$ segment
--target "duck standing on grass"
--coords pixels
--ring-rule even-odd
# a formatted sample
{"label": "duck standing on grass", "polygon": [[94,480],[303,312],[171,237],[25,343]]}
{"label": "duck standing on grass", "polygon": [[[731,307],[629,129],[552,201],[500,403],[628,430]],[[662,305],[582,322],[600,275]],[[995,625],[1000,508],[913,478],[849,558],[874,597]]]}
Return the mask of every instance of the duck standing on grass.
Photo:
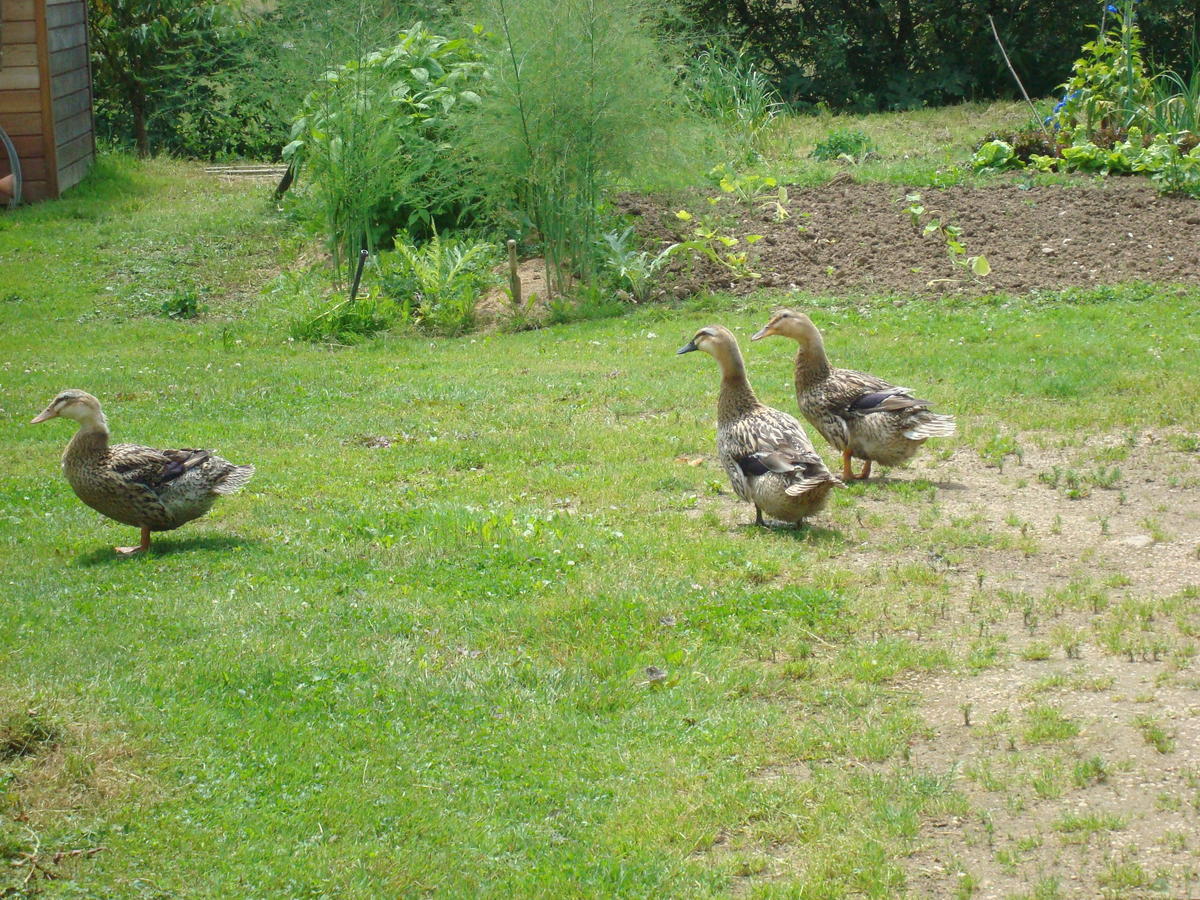
{"label": "duck standing on grass", "polygon": [[[865,479],[870,476],[872,462],[893,467],[909,460],[928,438],[954,435],[956,428],[953,416],[931,413],[928,401],[916,399],[908,388],[898,387],[873,376],[856,371],[831,367],[826,356],[821,334],[807,315],[786,309],[777,312],[751,340],[777,335],[793,338],[799,344],[795,365],[795,385],[799,409],[805,418],[843,455],[842,480]],[[860,474],[853,474],[851,466],[852,457],[866,461]]]}
{"label": "duck standing on grass", "polygon": [[824,507],[831,489],[841,483],[827,468],[816,452],[799,422],[788,414],[766,406],[758,401],[747,378],[743,359],[735,337],[725,327],[713,325],[700,329],[689,343],[678,350],[678,354],[701,350],[713,356],[721,367],[722,379],[718,402],[717,446],[719,459],[738,497],[756,506],[756,525],[764,525],[763,514],[798,525]]}
{"label": "duck standing on grass", "polygon": [[207,450],[189,449],[162,450],[130,444],[110,445],[106,419],[97,398],[82,390],[65,390],[31,421],[33,425],[59,416],[75,420],[79,425],[62,458],[63,472],[78,497],[89,506],[113,520],[142,529],[140,546],[115,548],[117,555],[127,556],[148,550],[152,531],[170,531],[207,513],[219,495],[234,493],[246,484],[255,471],[253,465],[237,466]]}

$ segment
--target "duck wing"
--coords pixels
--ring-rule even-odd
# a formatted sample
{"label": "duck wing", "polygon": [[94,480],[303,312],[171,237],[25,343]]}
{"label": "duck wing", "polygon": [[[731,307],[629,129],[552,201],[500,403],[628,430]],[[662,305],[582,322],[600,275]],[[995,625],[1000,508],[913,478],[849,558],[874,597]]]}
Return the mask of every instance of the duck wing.
{"label": "duck wing", "polygon": [[110,470],[126,482],[146,488],[158,495],[174,481],[213,457],[212,451],[197,449],[171,449],[163,450],[129,444],[121,444],[110,447]]}
{"label": "duck wing", "polygon": [[864,415],[881,412],[898,412],[929,409],[930,402],[914,397],[908,388],[894,387],[887,390],[864,393],[854,398],[849,407],[850,412]]}
{"label": "duck wing", "polygon": [[795,480],[798,487],[834,479],[797,420],[788,414],[766,407],[752,418],[741,431],[738,452],[734,456],[734,461],[746,478],[759,477],[770,474],[783,475]]}

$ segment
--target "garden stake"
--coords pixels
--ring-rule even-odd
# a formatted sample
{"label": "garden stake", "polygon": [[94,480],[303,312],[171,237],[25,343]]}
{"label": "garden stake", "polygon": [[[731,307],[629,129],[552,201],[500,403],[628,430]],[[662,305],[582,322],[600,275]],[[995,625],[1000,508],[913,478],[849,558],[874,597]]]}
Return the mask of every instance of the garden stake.
{"label": "garden stake", "polygon": [[1011,62],[999,35],[992,16],[989,13],[988,18],[993,34],[1008,68],[1016,81],[1022,93],[1034,116],[1034,120],[1040,123],[1041,129],[1052,146],[1057,143],[1042,121],[1023,84]]}
{"label": "garden stake", "polygon": [[349,303],[355,300],[360,283],[364,266],[370,252],[365,248],[360,251],[358,262],[349,297]]}

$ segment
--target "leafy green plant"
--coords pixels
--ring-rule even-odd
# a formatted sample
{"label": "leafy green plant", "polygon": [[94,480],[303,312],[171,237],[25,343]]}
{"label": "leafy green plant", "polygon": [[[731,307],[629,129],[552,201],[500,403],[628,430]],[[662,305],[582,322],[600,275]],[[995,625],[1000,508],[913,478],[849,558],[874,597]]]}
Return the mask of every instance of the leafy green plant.
{"label": "leafy green plant", "polygon": [[924,237],[936,236],[944,242],[951,264],[977,279],[987,276],[992,270],[984,254],[968,255],[965,243],[961,240],[962,230],[960,226],[946,223],[940,218],[931,217],[927,222],[923,218],[928,212],[919,193],[909,193],[905,198],[909,205],[905,211],[909,216],[914,228],[919,229]]}
{"label": "leafy green plant", "polygon": [[[733,249],[740,247],[743,240],[723,232],[711,221],[704,219],[696,221],[694,216],[686,210],[679,210],[675,217],[686,223],[696,222],[693,228],[693,237],[673,245],[663,252],[684,252],[706,258],[712,262],[729,270],[734,277],[745,278],[760,278],[759,274],[751,269],[748,249]],[[747,247],[761,240],[761,235],[751,234],[743,237]]]}
{"label": "leafy green plant", "polygon": [[855,129],[836,129],[828,133],[825,138],[818,142],[810,153],[811,157],[821,161],[840,160],[852,163],[857,163],[862,161],[875,151],[875,144],[866,133]]}
{"label": "leafy green plant", "polygon": [[1135,13],[1135,0],[1121,0],[1120,6],[1107,6],[1105,16],[1111,16],[1113,26],[1107,29],[1102,21],[1095,39],[1083,45],[1081,57],[1075,63],[1072,76],[1063,86],[1064,98],[1056,107],[1052,121],[1071,136],[1079,132],[1089,137],[1104,128],[1126,130],[1133,127],[1146,128],[1149,124],[1148,111],[1153,105],[1152,85],[1142,55],[1143,44]]}
{"label": "leafy green plant", "polygon": [[381,253],[379,259],[379,279],[384,291],[399,304],[402,317],[436,333],[452,335],[464,333],[474,326],[476,302],[488,285],[498,280],[489,267],[496,261],[494,249],[487,243],[444,239],[436,232],[431,240],[419,247],[402,237],[397,238],[394,250]]}
{"label": "leafy green plant", "polygon": [[396,305],[388,299],[369,296],[361,296],[332,303],[315,314],[302,316],[293,320],[289,329],[290,337],[294,340],[326,344],[351,345],[389,329],[395,323],[398,313]]}
{"label": "leafy green plant", "polygon": [[482,204],[466,174],[466,161],[449,139],[451,113],[460,105],[480,103],[479,90],[488,76],[479,51],[473,40],[436,35],[419,23],[402,33],[397,44],[385,50],[367,52],[327,73],[307,97],[292,127],[292,139],[282,152],[296,174],[308,173],[339,270],[343,260],[354,260],[362,248],[372,249],[385,243],[398,229],[423,237],[438,228],[463,224],[479,212]]}
{"label": "leafy green plant", "polygon": [[631,244],[635,229],[630,226],[619,232],[615,231],[604,233],[602,250],[605,268],[612,273],[619,286],[628,292],[634,303],[641,303],[649,299],[657,277],[680,245],[672,244],[655,254],[648,251],[635,249]]}
{"label": "leafy green plant", "polygon": [[1140,173],[1148,175],[1162,191],[1200,196],[1200,155],[1193,153],[1200,142],[1197,127],[1200,116],[1200,69],[1193,58],[1192,73],[1188,79],[1169,69],[1151,76],[1142,55],[1142,40],[1136,19],[1135,0],[1123,0],[1120,7],[1109,5],[1106,12],[1115,24],[1107,29],[1102,21],[1095,39],[1085,44],[1062,96],[1045,122],[1061,134],[1064,144],[1047,149],[1032,142],[1020,152],[1003,140],[989,140],[980,145],[971,160],[974,171],[987,173],[1029,166],[1043,172],[1056,170],[1104,175]]}
{"label": "leafy green plant", "polygon": [[1019,160],[1013,146],[1004,140],[992,140],[981,145],[976,151],[971,160],[972,167],[978,172],[983,173],[1000,171],[1019,165]]}
{"label": "leafy green plant", "polygon": [[161,303],[159,310],[161,314],[173,319],[192,319],[200,315],[203,310],[203,306],[199,292],[194,289],[179,289]]}

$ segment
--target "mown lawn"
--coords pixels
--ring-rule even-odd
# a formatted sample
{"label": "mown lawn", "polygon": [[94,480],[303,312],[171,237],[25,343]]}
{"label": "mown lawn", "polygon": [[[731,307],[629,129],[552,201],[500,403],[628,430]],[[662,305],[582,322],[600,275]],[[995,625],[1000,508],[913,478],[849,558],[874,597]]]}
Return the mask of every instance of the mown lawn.
{"label": "mown lawn", "polygon": [[[887,585],[862,582],[839,557],[872,537],[855,510],[882,491],[900,505],[924,501],[936,488],[915,476],[840,492],[830,514],[799,533],[730,525],[713,456],[716,370],[709,359],[673,354],[698,326],[719,320],[744,338],[762,324],[778,297],[722,298],[529,332],[442,339],[401,333],[337,351],[288,341],[293,298],[259,288],[303,246],[262,188],[217,183],[192,166],[105,160],[96,179],[68,200],[0,217],[0,550],[4,591],[0,635],[0,721],[19,728],[32,708],[58,735],[35,754],[0,758],[0,856],[19,863],[33,853],[104,847],[92,856],[49,863],[62,880],[27,879],[28,865],[3,866],[0,885],[54,896],[724,896],[779,857],[791,860],[787,875],[754,883],[762,896],[892,896],[904,890],[900,860],[924,817],[963,809],[948,777],[907,764],[907,746],[924,728],[895,676],[957,665],[967,649],[885,631]],[[1001,433],[1085,434],[1154,424],[1195,429],[1197,295],[1135,287],[1076,296],[947,304],[800,298],[824,324],[837,360],[912,384],[959,418],[962,433],[939,448],[989,448]],[[118,561],[110,548],[136,536],[79,504],[57,468],[71,423],[26,424],[59,390],[80,386],[103,399],[115,440],[212,448],[259,469],[248,490],[182,530],[158,537],[149,556]],[[773,340],[743,347],[762,399],[791,411],[789,347]],[[209,309],[198,320],[174,321],[156,311],[181,291],[196,291]],[[805,778],[763,776],[802,763]]]}

